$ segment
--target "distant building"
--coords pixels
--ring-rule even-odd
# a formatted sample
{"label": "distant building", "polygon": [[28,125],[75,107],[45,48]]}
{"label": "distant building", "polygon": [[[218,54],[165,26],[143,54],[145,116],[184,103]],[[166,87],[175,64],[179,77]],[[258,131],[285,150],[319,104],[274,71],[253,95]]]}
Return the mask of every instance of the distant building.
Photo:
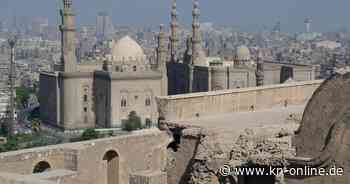
{"label": "distant building", "polygon": [[[40,77],[40,89],[39,100],[41,104],[41,117],[43,121],[64,129],[75,129],[97,127],[107,128],[112,127],[120,127],[131,111],[136,111],[145,125],[157,121],[159,116],[154,97],[159,96],[249,87],[283,83],[290,79],[297,81],[311,80],[315,79],[315,71],[313,66],[307,65],[297,65],[269,62],[265,62],[261,56],[256,59],[252,56],[249,48],[243,45],[237,48],[232,61],[211,60],[202,49],[202,34],[200,28],[199,17],[200,13],[198,1],[194,1],[193,12],[192,34],[188,36],[186,50],[182,58],[180,52],[179,26],[177,22],[176,1],[173,2],[171,14],[171,33],[169,38],[162,25],[158,37],[158,46],[156,50],[156,60],[151,63],[146,57],[140,45],[130,37],[126,36],[116,42],[112,42],[110,55],[102,55],[90,62],[78,63],[76,55],[74,14],[73,14],[70,0],[64,0],[64,8],[62,12],[63,25],[61,26],[62,40],[62,61],[55,66],[55,73],[42,73]],[[99,14],[101,21],[106,18],[105,14]]]}
{"label": "distant building", "polygon": [[[10,95],[9,91],[8,90],[0,89],[0,118],[3,118],[8,117],[9,111]],[[17,118],[17,113],[15,109],[14,114],[15,121]]]}
{"label": "distant building", "polygon": [[37,17],[33,19],[32,22],[31,29],[32,27],[32,33],[37,36],[41,36],[49,25],[48,22],[48,18],[42,17]]}
{"label": "distant building", "polygon": [[[151,65],[147,59],[141,46],[134,40],[127,35],[113,44],[111,54],[107,56],[97,59],[91,62],[77,63],[75,43],[76,33],[74,18],[71,1],[64,0],[64,7],[62,11],[62,18],[63,22],[61,26],[62,40],[62,61],[55,66],[55,72],[51,73],[41,73],[40,78],[40,90],[39,95],[41,119],[45,122],[57,127],[67,130],[75,129],[101,127],[104,128],[117,127],[121,127],[123,121],[127,120],[129,113],[135,111],[141,119],[143,124],[148,126],[158,121],[158,113],[155,101],[155,96],[167,95],[166,83],[165,64],[160,61],[155,65]],[[100,14],[98,20],[99,28],[98,33],[106,34],[107,16],[104,14]],[[163,58],[164,52],[164,46],[158,52],[158,58]],[[159,42],[164,43],[164,36],[159,39]],[[165,34],[162,29],[162,34]]]}
{"label": "distant building", "polygon": [[333,50],[337,48],[339,48],[343,45],[341,43],[327,40],[324,41],[316,42],[315,45],[316,48],[323,48]]}
{"label": "distant building", "polygon": [[107,39],[114,33],[114,28],[113,23],[108,13],[104,12],[100,12],[97,17],[96,24],[96,36],[100,42],[101,41]]}
{"label": "distant building", "polygon": [[[193,30],[192,34],[188,36],[186,51],[183,57],[182,61],[176,60],[172,55],[168,56],[167,72],[168,74],[168,94],[173,95],[187,93],[230,89],[252,87],[264,85],[279,84],[291,79],[298,81],[314,80],[317,75],[315,66],[309,65],[297,65],[293,64],[279,63],[272,61],[267,61],[261,53],[255,57],[251,55],[250,49],[244,45],[237,47],[235,53],[231,57],[227,56],[231,53],[226,53],[223,59],[217,58],[208,58],[205,53],[202,47],[201,31],[200,27],[199,18],[200,13],[198,1],[195,0],[193,10],[193,22],[192,24]],[[168,45],[178,45],[178,39],[170,38],[171,43]],[[173,26],[171,30],[171,35],[177,35],[177,28]],[[233,60],[226,60],[225,58],[233,58]],[[176,20],[173,15],[172,22]],[[173,48],[175,51],[179,48]],[[171,12],[177,12],[173,10]]]}

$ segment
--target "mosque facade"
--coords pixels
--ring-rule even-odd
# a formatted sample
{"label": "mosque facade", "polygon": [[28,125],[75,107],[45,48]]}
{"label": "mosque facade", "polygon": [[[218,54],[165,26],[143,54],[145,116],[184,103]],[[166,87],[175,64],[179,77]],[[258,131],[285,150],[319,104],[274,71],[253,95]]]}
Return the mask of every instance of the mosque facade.
{"label": "mosque facade", "polygon": [[266,62],[261,55],[254,60],[248,47],[242,46],[236,49],[236,53],[233,61],[210,61],[203,50],[199,19],[200,13],[198,1],[194,1],[193,12],[192,34],[187,38],[187,47],[185,53],[179,53],[179,38],[176,1],[173,1],[171,14],[170,37],[162,25],[158,37],[158,45],[156,49],[157,57],[156,62],[150,62],[139,44],[127,35],[113,44],[110,55],[105,56],[103,60],[90,63],[77,63],[75,41],[76,37],[75,18],[71,0],[63,0],[65,6],[61,11],[62,23],[60,27],[62,40],[61,62],[55,66],[55,72],[49,73],[41,72],[39,97],[41,106],[41,117],[42,121],[53,126],[67,130],[87,128],[103,128],[120,127],[127,118],[130,112],[135,111],[145,126],[151,126],[158,121],[158,113],[155,100],[155,96],[162,96],[197,92],[201,92],[258,86],[295,81],[315,80],[316,76],[314,66],[306,65],[296,65],[270,62]]}
{"label": "mosque facade", "polygon": [[147,59],[141,47],[131,38],[126,36],[118,41],[113,45],[111,55],[104,60],[93,63],[81,64],[76,62],[75,50],[75,25],[74,20],[75,16],[72,7],[72,2],[68,0],[64,0],[64,7],[61,12],[62,20],[62,24],[60,28],[62,36],[62,55],[61,62],[55,66],[55,72],[51,73],[41,73],[40,78],[40,86],[41,118],[44,122],[49,124],[66,130],[97,127],[105,128],[116,127],[120,127],[123,121],[127,119],[130,112],[135,111],[142,121],[145,126],[152,126],[152,122],[156,122],[158,117],[156,107],[155,96],[167,95],[166,76],[161,68],[166,65],[152,65]]}

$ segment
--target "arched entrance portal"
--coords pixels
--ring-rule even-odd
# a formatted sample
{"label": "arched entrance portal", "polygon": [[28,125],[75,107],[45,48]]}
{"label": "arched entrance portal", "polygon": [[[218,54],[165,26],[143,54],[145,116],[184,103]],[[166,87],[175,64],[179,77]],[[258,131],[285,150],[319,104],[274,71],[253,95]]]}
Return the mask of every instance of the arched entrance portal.
{"label": "arched entrance portal", "polygon": [[34,168],[33,171],[33,173],[41,173],[49,171],[51,168],[51,167],[49,163],[45,161],[40,161],[42,162],[37,163]]}
{"label": "arched entrance portal", "polygon": [[104,160],[108,163],[106,164],[107,166],[107,184],[119,184],[119,156],[117,152],[112,150],[110,150],[104,155],[103,160]]}

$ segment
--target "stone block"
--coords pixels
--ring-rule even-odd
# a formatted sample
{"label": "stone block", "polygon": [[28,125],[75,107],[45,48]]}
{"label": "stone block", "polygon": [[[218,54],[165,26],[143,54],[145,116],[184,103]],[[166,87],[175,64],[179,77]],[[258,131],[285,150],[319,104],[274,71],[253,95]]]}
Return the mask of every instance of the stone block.
{"label": "stone block", "polygon": [[130,175],[130,178],[129,183],[132,184],[167,184],[167,176],[165,172],[157,171],[142,171]]}

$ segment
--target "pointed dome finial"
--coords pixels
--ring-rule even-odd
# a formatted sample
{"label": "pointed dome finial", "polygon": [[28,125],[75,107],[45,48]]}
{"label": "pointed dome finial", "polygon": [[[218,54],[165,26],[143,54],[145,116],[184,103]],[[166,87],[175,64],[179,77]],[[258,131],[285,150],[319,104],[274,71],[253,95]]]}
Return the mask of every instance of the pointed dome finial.
{"label": "pointed dome finial", "polygon": [[175,9],[177,8],[177,5],[176,0],[172,0],[172,8]]}
{"label": "pointed dome finial", "polygon": [[164,24],[160,24],[159,26],[160,28],[160,32],[164,32]]}
{"label": "pointed dome finial", "polygon": [[194,0],[193,3],[195,9],[198,8],[199,8],[199,1],[198,0]]}
{"label": "pointed dome finial", "polygon": [[199,2],[198,0],[194,0],[193,3],[193,15],[194,17],[198,17],[200,15]]}

